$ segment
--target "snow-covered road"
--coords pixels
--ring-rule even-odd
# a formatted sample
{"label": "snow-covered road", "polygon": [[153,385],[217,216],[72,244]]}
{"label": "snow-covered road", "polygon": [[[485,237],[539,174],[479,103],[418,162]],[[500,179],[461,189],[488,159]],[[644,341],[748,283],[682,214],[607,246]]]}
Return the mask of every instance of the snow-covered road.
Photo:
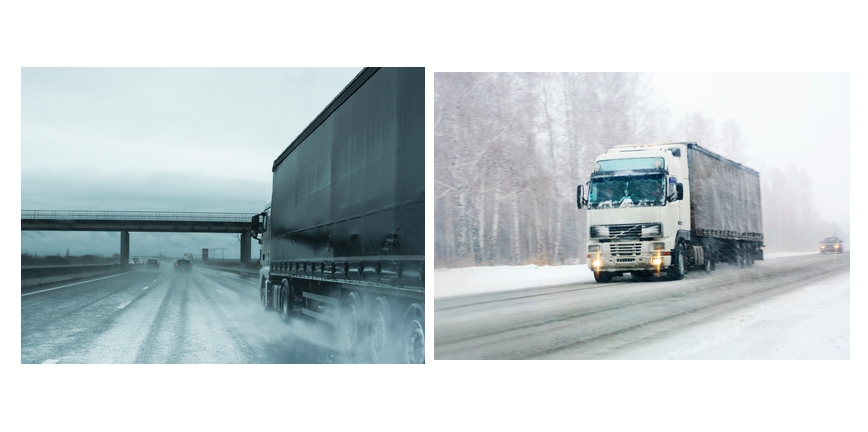
{"label": "snow-covered road", "polygon": [[[804,286],[789,292],[759,301],[748,306],[721,314],[712,319],[619,351],[614,359],[782,359],[786,360],[807,359],[850,359],[850,280],[849,272]],[[582,283],[593,283],[593,275],[585,265],[543,267],[533,266],[511,267],[482,267],[439,270],[435,271],[434,298],[438,299],[454,296],[512,290],[534,287]],[[806,254],[779,254],[767,256],[767,260],[788,256]]]}

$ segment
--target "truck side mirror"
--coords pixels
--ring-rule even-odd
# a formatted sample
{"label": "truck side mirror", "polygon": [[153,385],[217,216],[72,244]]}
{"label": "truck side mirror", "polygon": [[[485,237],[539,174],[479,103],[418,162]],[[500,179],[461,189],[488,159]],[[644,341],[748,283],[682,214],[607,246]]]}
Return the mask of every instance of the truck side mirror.
{"label": "truck side mirror", "polygon": [[683,184],[677,181],[676,177],[669,177],[668,180],[667,194],[666,201],[671,202],[677,201],[683,199]]}
{"label": "truck side mirror", "polygon": [[582,201],[584,201],[583,196],[583,185],[578,185],[577,188],[577,194],[576,192],[577,200],[577,205],[578,209],[582,209],[583,208],[583,204],[587,203]]}
{"label": "truck side mirror", "polygon": [[250,229],[251,235],[255,238],[261,231],[261,214],[256,214],[258,215],[254,215],[251,219],[251,224]]}

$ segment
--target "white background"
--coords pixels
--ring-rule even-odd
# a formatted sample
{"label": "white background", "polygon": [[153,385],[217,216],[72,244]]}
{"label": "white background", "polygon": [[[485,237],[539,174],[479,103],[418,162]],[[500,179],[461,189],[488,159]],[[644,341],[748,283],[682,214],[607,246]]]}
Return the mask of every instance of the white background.
{"label": "white background", "polygon": [[[865,143],[864,15],[848,2],[830,1],[802,6],[778,2],[635,2],[603,3],[447,1],[420,3],[390,1],[309,3],[301,6],[272,2],[177,2],[6,2],[0,9],[3,55],[0,129],[6,142],[4,197],[20,203],[20,67],[25,66],[312,66],[426,66],[429,108],[433,97],[431,79],[433,71],[840,71],[851,72],[851,119],[851,142]],[[622,430],[863,430],[864,334],[862,279],[858,271],[851,303],[851,361],[699,361],[429,362],[425,366],[151,365],[20,365],[20,312],[17,289],[8,289],[5,300],[3,374],[6,423],[24,429],[84,427],[90,430],[147,430],[188,427],[223,430],[312,427],[328,429],[552,430],[557,429]],[[10,286],[16,282],[18,233],[10,228],[5,235]],[[16,212],[6,211],[7,228],[18,225]],[[428,111],[428,137],[433,136],[432,113]],[[434,209],[428,205],[429,238]],[[861,233],[854,227],[851,244]],[[434,190],[430,175],[425,189]],[[427,358],[432,359],[430,334]],[[859,250],[851,252],[859,263]]]}

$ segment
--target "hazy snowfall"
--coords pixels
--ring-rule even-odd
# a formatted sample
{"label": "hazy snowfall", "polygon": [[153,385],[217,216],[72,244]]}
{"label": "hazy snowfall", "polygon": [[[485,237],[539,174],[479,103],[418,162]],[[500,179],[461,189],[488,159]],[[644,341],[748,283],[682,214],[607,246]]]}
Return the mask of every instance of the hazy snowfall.
{"label": "hazy snowfall", "polygon": [[[850,285],[848,273],[757,302],[748,307],[724,314],[711,321],[684,329],[655,344],[634,349],[621,355],[625,359],[750,359],[755,360],[850,359]],[[546,266],[528,265],[460,268],[435,270],[434,298],[546,286],[594,282],[593,273],[584,265]],[[770,260],[791,254],[780,253],[767,255],[765,260]]]}

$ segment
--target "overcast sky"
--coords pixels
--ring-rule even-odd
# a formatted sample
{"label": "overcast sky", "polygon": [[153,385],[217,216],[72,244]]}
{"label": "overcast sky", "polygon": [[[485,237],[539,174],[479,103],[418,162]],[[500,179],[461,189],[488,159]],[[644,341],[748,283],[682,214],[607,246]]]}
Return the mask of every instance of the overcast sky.
{"label": "overcast sky", "polygon": [[[257,213],[261,211],[271,192],[271,167],[274,160],[362,68],[23,68],[21,72],[21,210],[69,210]],[[131,234],[130,256],[165,254],[170,257],[189,252],[199,255],[202,248],[221,248],[215,256],[238,257],[237,235],[131,233]],[[95,254],[111,255],[119,251],[119,233],[22,232],[22,252],[44,254]],[[255,241],[253,255],[259,255]]]}
{"label": "overcast sky", "polygon": [[736,122],[746,142],[745,159],[737,161],[759,171],[761,178],[773,168],[802,167],[812,175],[812,189],[805,194],[824,219],[838,224],[849,232],[850,216],[850,73],[651,73],[652,82],[657,98],[672,110],[673,118],[679,119],[686,115],[697,112],[710,119],[719,127],[724,121],[732,120]]}
{"label": "overcast sky", "polygon": [[[362,68],[23,68],[21,74],[21,205],[23,210],[119,210],[256,213],[270,196],[272,161]],[[829,220],[849,229],[849,73],[650,73],[656,98],[671,110],[674,120],[697,111],[717,124],[734,119],[748,143],[743,163],[762,172],[794,165],[815,174],[808,196]],[[202,248],[213,249],[212,256],[238,257],[238,237],[232,235],[131,233],[131,255],[179,255],[187,251],[199,255]],[[98,254],[111,255],[119,250],[119,233],[22,232],[22,252],[45,254]]]}

